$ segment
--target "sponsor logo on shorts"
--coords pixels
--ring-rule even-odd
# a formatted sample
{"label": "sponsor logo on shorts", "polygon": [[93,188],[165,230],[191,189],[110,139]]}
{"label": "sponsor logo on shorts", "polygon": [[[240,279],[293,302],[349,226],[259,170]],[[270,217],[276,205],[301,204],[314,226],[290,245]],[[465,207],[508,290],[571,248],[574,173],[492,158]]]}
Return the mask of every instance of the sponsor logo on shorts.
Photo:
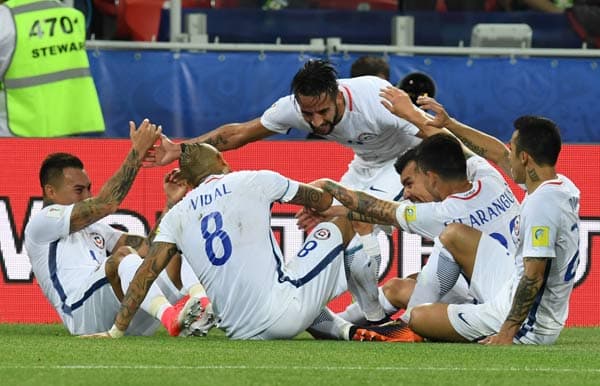
{"label": "sponsor logo on shorts", "polygon": [[549,227],[545,226],[533,226],[532,229],[532,247],[549,247]]}
{"label": "sponsor logo on shorts", "polygon": [[314,237],[319,240],[324,240],[329,239],[331,235],[329,230],[325,228],[319,228],[321,229],[317,229],[314,234]]}
{"label": "sponsor logo on shorts", "polygon": [[375,186],[370,186],[369,189],[370,190],[378,192],[384,192],[384,193],[387,191],[374,187]]}
{"label": "sponsor logo on shorts", "polygon": [[96,233],[92,233],[91,236],[94,243],[98,248],[103,249],[104,249],[105,245],[105,241],[103,237],[100,234]]}
{"label": "sponsor logo on shorts", "polygon": [[462,313],[458,313],[458,318],[462,320],[465,323],[470,326],[470,324],[464,317],[464,313],[460,312]]}

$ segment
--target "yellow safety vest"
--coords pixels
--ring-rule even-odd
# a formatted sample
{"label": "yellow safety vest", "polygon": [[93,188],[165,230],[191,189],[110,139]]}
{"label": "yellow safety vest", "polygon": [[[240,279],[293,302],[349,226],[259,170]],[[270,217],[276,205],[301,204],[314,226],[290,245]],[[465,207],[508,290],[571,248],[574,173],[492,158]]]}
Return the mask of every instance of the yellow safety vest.
{"label": "yellow safety vest", "polygon": [[10,0],[3,4],[10,9],[16,27],[16,39],[14,53],[2,81],[6,96],[6,105],[9,129],[15,136],[32,137],[54,137],[104,131],[105,127],[96,89],[90,73],[88,58],[85,49],[86,26],[83,14],[77,10],[51,0]]}

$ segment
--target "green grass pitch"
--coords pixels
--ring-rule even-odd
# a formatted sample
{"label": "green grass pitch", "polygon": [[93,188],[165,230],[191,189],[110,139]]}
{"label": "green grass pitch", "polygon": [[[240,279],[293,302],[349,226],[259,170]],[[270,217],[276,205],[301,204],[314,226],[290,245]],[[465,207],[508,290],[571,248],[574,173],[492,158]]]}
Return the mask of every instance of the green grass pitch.
{"label": "green grass pitch", "polygon": [[0,325],[0,385],[84,385],[88,386],[153,385],[167,386],[176,385],[374,385],[558,385],[565,386],[600,385],[600,328],[570,328],[564,330],[558,342],[551,346],[532,346],[488,347],[475,344],[452,344],[430,343],[415,344],[358,342],[317,341],[304,334],[293,340],[285,341],[228,341],[221,332],[214,330],[205,338],[171,338],[163,331],[152,337],[127,337],[119,340],[85,339],[69,336],[61,325]]}

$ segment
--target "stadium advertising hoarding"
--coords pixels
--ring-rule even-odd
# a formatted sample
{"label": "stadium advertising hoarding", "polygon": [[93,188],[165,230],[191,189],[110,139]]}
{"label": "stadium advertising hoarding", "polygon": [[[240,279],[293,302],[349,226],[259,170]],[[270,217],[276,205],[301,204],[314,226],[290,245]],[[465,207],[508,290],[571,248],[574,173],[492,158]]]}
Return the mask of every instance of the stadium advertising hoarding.
{"label": "stadium advertising hoarding", "polygon": [[[33,140],[6,138],[0,141],[0,179],[2,183],[0,194],[0,322],[25,323],[43,323],[58,322],[59,318],[44,297],[35,282],[26,252],[23,247],[23,231],[29,218],[42,207],[38,174],[40,162],[51,152],[70,152],[81,158],[91,179],[93,194],[97,194],[102,185],[120,165],[129,148],[129,141],[122,139],[62,139]],[[600,257],[600,171],[600,145],[566,145],[562,151],[558,166],[559,172],[571,178],[581,190],[580,263],[576,273],[576,287],[572,296],[568,324],[580,326],[600,325],[600,278],[600,267],[593,263]],[[352,152],[334,143],[319,141],[300,142],[282,141],[262,141],[225,154],[233,169],[270,169],[302,182],[307,182],[324,177],[339,179],[352,158]],[[174,166],[142,169],[133,187],[117,213],[103,219],[110,224],[121,224],[133,233],[145,235],[154,224],[164,205],[164,196],[162,192],[162,178]],[[404,276],[418,271],[430,252],[432,241],[395,230],[391,236],[379,235],[383,256],[381,283],[392,277]],[[291,205],[276,204],[273,208],[272,227],[286,257],[294,257],[305,237],[305,233],[297,228],[294,214],[298,208]],[[330,303],[335,311],[342,310],[350,301],[350,297],[346,294]],[[512,185],[520,200],[524,192]]]}

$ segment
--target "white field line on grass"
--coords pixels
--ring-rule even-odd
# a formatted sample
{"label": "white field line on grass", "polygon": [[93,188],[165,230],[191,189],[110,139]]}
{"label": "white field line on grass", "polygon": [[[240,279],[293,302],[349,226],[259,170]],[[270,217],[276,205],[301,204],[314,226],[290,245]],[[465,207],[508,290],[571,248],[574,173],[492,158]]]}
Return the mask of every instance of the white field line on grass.
{"label": "white field line on grass", "polygon": [[425,367],[377,366],[372,367],[354,366],[257,366],[235,365],[204,365],[192,366],[170,365],[29,365],[0,365],[0,369],[26,369],[49,370],[95,370],[100,369],[123,370],[284,370],[337,371],[367,371],[371,370],[380,371],[403,371],[408,370],[450,372],[504,372],[508,371],[513,372],[538,372],[561,373],[600,373],[600,368],[552,368],[530,367]]}

